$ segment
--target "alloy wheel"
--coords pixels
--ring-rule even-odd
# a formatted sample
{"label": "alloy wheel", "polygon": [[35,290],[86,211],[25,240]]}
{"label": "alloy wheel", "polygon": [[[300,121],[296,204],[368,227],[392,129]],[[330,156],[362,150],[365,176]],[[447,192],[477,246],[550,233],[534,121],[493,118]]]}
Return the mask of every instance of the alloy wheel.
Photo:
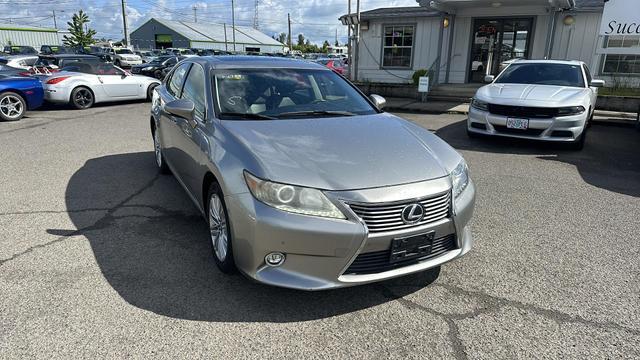
{"label": "alloy wheel", "polygon": [[22,101],[17,96],[9,94],[4,96],[0,100],[0,111],[6,118],[11,119],[19,119],[22,115],[24,111],[24,107]]}
{"label": "alloy wheel", "polygon": [[84,108],[90,105],[92,101],[92,95],[90,91],[86,89],[79,89],[75,94],[74,99],[75,103],[79,105]]}
{"label": "alloy wheel", "polygon": [[226,259],[228,251],[228,245],[229,238],[228,233],[228,229],[225,210],[221,200],[218,194],[216,193],[210,195],[209,204],[209,215],[208,213],[211,239],[216,257],[222,262]]}
{"label": "alloy wheel", "polygon": [[160,169],[162,166],[162,157],[161,146],[159,138],[158,131],[156,130],[153,137],[154,141],[154,148],[157,165]]}

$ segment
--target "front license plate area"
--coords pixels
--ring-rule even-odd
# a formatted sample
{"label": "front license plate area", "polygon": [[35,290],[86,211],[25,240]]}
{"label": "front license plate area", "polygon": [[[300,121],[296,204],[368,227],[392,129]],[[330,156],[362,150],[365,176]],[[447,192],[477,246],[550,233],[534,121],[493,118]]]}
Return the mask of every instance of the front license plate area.
{"label": "front license plate area", "polygon": [[529,123],[529,119],[517,118],[507,118],[507,122],[506,124],[507,128],[514,129],[519,129],[524,130],[528,129]]}
{"label": "front license plate area", "polygon": [[433,242],[435,235],[435,230],[427,233],[401,238],[392,239],[390,261],[393,265],[393,263],[416,259],[429,255],[431,253]]}

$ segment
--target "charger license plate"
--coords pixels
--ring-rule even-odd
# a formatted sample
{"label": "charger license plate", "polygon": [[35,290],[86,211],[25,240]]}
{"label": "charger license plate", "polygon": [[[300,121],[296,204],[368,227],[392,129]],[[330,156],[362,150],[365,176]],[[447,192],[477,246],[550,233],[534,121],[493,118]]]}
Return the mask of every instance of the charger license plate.
{"label": "charger license plate", "polygon": [[507,118],[506,127],[512,129],[519,129],[524,130],[528,129],[529,121],[529,119],[517,118]]}

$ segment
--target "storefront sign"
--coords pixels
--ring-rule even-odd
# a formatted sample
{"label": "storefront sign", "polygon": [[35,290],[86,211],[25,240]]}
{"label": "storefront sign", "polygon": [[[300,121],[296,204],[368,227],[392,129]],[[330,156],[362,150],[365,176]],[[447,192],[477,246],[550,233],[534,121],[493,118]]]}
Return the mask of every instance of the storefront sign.
{"label": "storefront sign", "polygon": [[429,77],[419,77],[418,91],[421,93],[425,93],[429,92]]}
{"label": "storefront sign", "polygon": [[605,5],[601,25],[600,35],[640,35],[640,6],[638,6],[638,0],[605,0]]}

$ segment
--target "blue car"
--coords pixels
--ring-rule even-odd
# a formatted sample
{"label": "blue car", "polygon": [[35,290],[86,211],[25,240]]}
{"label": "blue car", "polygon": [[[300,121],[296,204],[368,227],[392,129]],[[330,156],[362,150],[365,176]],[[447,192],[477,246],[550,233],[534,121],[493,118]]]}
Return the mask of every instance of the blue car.
{"label": "blue car", "polygon": [[42,83],[37,78],[31,77],[10,76],[0,75],[0,121],[15,121],[19,120],[23,117],[27,110],[32,110],[42,106],[44,93]]}

